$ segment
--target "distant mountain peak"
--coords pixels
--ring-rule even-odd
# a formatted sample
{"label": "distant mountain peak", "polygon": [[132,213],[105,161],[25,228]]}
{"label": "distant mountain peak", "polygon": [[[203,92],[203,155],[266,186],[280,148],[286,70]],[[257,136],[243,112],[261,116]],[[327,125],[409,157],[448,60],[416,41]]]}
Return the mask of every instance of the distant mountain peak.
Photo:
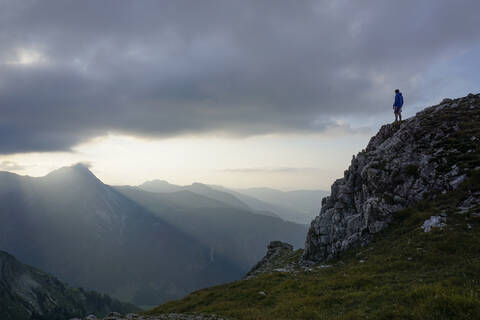
{"label": "distant mountain peak", "polygon": [[171,185],[167,180],[157,179],[153,179],[155,180],[152,180],[144,182],[144,184],[156,184]]}
{"label": "distant mountain peak", "polygon": [[213,190],[212,188],[205,184],[197,182],[193,182],[195,183],[192,183],[190,187],[198,189]]}
{"label": "distant mountain peak", "polygon": [[140,188],[147,191],[152,192],[157,192],[162,193],[167,192],[171,192],[179,190],[182,187],[172,184],[165,180],[156,179],[154,180],[147,181],[138,186]]}
{"label": "distant mountain peak", "polygon": [[86,172],[91,172],[86,164],[82,163],[77,163],[69,166],[65,166],[57,169],[51,172],[69,171]]}
{"label": "distant mountain peak", "polygon": [[49,179],[70,181],[71,180],[78,180],[89,181],[103,184],[89,169],[86,164],[81,163],[77,163],[70,166],[62,167],[51,172],[46,175],[45,178]]}

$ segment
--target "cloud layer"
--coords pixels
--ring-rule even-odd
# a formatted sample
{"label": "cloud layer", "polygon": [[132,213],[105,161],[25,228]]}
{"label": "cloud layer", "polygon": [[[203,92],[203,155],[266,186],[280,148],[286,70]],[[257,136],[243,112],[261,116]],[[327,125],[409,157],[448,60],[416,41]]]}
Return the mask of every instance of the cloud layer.
{"label": "cloud layer", "polygon": [[393,88],[401,87],[411,103],[423,96],[418,82],[433,63],[470,49],[480,40],[480,2],[475,0],[384,1],[380,0],[357,1],[225,0],[126,1],[2,0],[0,7],[0,153],[65,150],[87,139],[111,132],[157,137],[187,134],[219,134],[241,136],[269,133],[298,132],[319,132],[334,127],[336,119],[375,113],[389,105]]}

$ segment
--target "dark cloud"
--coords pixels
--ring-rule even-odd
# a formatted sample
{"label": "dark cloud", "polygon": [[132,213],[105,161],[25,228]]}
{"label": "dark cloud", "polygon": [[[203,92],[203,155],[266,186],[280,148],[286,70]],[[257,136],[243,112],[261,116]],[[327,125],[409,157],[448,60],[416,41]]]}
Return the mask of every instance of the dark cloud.
{"label": "dark cloud", "polygon": [[1,0],[0,8],[0,153],[59,150],[67,150],[80,142],[110,132],[149,136],[170,136],[188,133],[205,134],[211,133],[240,136],[280,132],[318,132],[332,127],[334,120],[347,116],[359,117],[376,113],[390,104],[392,89],[399,87],[404,90],[410,103],[423,97],[419,79],[438,60],[471,48],[480,38],[480,2],[476,0],[377,1],[295,1],[289,0],[247,1],[182,1],[77,1]]}

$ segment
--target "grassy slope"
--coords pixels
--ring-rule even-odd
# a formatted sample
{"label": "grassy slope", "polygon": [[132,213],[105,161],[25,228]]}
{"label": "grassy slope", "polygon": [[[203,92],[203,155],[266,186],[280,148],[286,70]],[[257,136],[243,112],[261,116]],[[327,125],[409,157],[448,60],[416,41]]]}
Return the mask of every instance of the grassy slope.
{"label": "grassy slope", "polygon": [[[313,271],[300,271],[296,273],[274,273],[198,291],[181,300],[163,304],[147,313],[152,314],[171,312],[198,313],[213,313],[236,319],[453,319],[480,319],[480,217],[476,217],[472,212],[480,212],[479,207],[466,214],[456,213],[459,202],[473,191],[480,192],[480,170],[471,170],[469,178],[456,191],[445,194],[433,201],[421,203],[414,208],[403,210],[395,215],[396,219],[388,229],[378,235],[368,247],[350,250],[337,259],[328,262],[332,266],[324,269],[313,267]],[[444,210],[448,214],[447,227],[442,230],[436,229],[425,234],[420,227],[424,220],[431,216],[440,214]],[[259,291],[264,291],[266,296],[260,295]],[[298,251],[294,254],[298,256],[302,253]]]}

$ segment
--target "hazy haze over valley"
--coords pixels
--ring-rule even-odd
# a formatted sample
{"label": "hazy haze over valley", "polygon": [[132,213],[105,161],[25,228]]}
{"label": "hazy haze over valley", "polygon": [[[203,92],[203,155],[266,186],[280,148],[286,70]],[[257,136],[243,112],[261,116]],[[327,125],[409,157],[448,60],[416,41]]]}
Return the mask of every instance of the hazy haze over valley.
{"label": "hazy haze over valley", "polygon": [[180,186],[171,184],[164,180],[152,180],[139,185],[139,188],[152,192],[167,193],[183,190],[203,195],[222,202],[228,203],[232,206],[244,209],[252,209],[263,214],[280,217],[285,220],[303,224],[309,224],[314,217],[318,214],[322,198],[330,193],[322,190],[307,190],[283,191],[267,188],[231,189],[216,185],[206,185],[199,183],[195,183],[189,186]]}
{"label": "hazy haze over valley", "polygon": [[297,247],[303,247],[307,226],[285,221],[276,215],[257,211],[228,193],[217,191],[199,184],[187,189],[164,193],[149,192],[137,187],[112,187],[103,183],[89,171],[85,165],[79,164],[56,170],[43,177],[35,178],[0,171],[0,249],[9,252],[26,263],[51,273],[61,280],[73,285],[97,290],[141,306],[157,304],[162,301],[180,297],[193,290],[216,284],[239,279],[258,261],[270,241],[279,239],[293,244]]}

